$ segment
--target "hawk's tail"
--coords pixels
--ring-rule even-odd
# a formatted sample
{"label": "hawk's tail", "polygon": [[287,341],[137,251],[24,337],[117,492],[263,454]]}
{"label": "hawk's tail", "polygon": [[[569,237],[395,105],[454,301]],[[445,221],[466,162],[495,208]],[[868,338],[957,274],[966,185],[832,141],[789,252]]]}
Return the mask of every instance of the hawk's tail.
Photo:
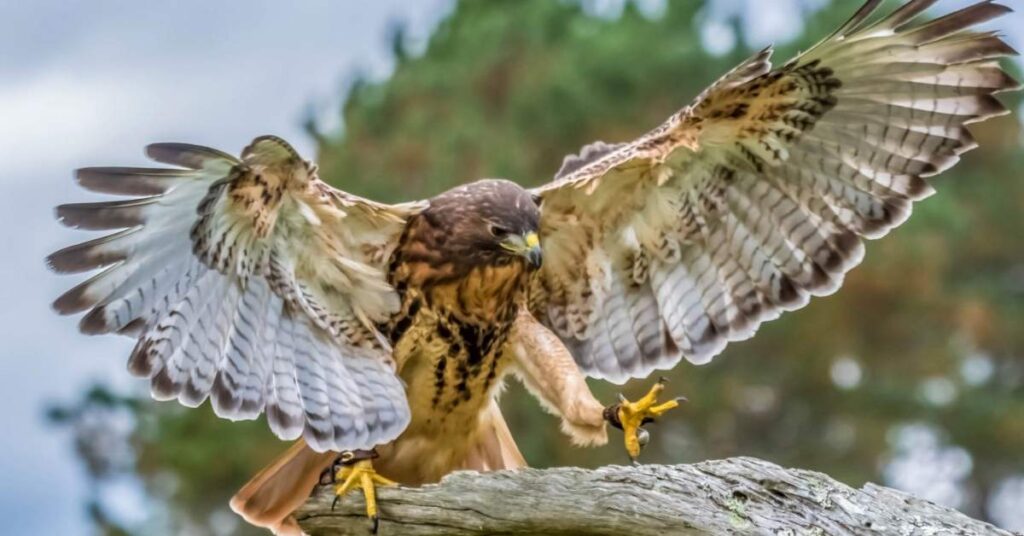
{"label": "hawk's tail", "polygon": [[473,445],[459,469],[482,471],[491,471],[515,469],[526,467],[527,463],[520,452],[496,401],[492,400],[489,406],[480,417],[478,428],[477,444]]}
{"label": "hawk's tail", "polygon": [[[316,453],[300,439],[282,455],[261,471],[239,490],[230,501],[230,507],[250,524],[268,529],[280,536],[300,536],[302,531],[291,514],[308,499],[324,470],[329,468],[339,453],[333,452]],[[527,465],[520,453],[496,402],[492,401],[480,416],[475,443],[471,445],[463,459],[456,459],[440,474],[428,477],[428,481],[435,481],[448,472],[461,469],[483,471],[490,471],[521,468]],[[389,458],[388,448],[384,447],[380,463],[384,470],[384,476],[403,484],[423,482],[422,457],[429,456],[435,450],[431,441],[418,436],[415,444],[420,449],[404,450],[402,456]],[[434,437],[433,441],[450,441],[451,437]]]}
{"label": "hawk's tail", "polygon": [[332,464],[338,453],[334,452],[315,452],[303,440],[299,440],[281,456],[261,471],[239,490],[230,501],[230,507],[250,524],[268,529],[278,535],[298,536],[303,533],[290,514],[306,500],[319,481],[320,474]]}

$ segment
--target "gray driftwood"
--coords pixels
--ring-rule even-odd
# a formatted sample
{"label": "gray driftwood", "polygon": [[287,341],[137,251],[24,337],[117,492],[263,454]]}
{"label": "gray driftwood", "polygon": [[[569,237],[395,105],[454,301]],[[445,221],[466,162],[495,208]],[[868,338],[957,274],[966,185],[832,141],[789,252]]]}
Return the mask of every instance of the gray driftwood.
{"label": "gray driftwood", "polygon": [[[381,536],[472,535],[611,535],[615,536],[676,535],[896,535],[905,536],[976,535],[1011,536],[1006,532],[957,512],[895,490],[871,484],[856,490],[820,473],[785,468],[753,458],[734,458],[687,465],[610,466],[594,470],[574,468],[532,469],[491,473],[460,472],[447,476],[440,484],[414,488],[382,488],[377,490],[381,512],[380,531]],[[329,486],[321,486],[296,514],[302,528],[311,535],[367,535],[369,530],[362,497],[357,493],[344,497],[332,511],[333,492]]]}

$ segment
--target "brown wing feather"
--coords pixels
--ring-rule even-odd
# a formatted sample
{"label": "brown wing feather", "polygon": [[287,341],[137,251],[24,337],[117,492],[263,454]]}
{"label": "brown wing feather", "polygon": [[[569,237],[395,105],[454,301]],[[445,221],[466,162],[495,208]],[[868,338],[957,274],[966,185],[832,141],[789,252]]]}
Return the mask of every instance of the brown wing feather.
{"label": "brown wing feather", "polygon": [[546,263],[531,302],[537,314],[557,331],[586,373],[619,382],[672,366],[682,357],[699,364],[708,361],[730,341],[750,337],[762,322],[804,305],[811,296],[834,292],[863,255],[862,238],[878,238],[910,216],[912,204],[933,192],[925,178],[947,169],[975,144],[965,125],[1007,112],[993,94],[1018,87],[995,61],[1015,52],[992,33],[971,31],[970,27],[1010,11],[995,2],[983,2],[916,26],[912,21],[934,2],[913,0],[873,23],[871,16],[882,2],[870,0],[838,31],[799,57],[768,73],[766,50],[720,79],[686,108],[649,133],[612,151],[598,151],[535,192],[543,198],[541,228]]}

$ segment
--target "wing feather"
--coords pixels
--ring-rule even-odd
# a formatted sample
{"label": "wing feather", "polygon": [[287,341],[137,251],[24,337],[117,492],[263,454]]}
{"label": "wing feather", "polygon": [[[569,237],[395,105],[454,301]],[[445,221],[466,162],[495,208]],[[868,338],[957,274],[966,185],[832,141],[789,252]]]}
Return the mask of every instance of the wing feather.
{"label": "wing feather", "polygon": [[384,263],[396,245],[407,218],[421,208],[418,204],[392,206],[375,203],[330,188],[316,177],[316,169],[279,138],[265,137],[255,139],[237,158],[217,150],[189,144],[165,143],[148,146],[147,155],[176,169],[86,168],[76,174],[81,185],[94,191],[143,197],[115,201],[62,205],[56,209],[59,220],[70,227],[121,231],[55,252],[47,261],[57,272],[80,272],[98,268],[100,272],[59,297],[53,305],[63,314],[87,311],[80,324],[83,333],[125,333],[139,338],[127,364],[133,374],[150,379],[153,397],[195,407],[209,399],[217,415],[231,419],[253,419],[265,411],[272,431],[284,439],[303,437],[317,450],[365,448],[394,439],[409,421],[409,409],[385,339],[375,330],[397,310],[398,297],[386,281]]}
{"label": "wing feather", "polygon": [[874,17],[882,1],[869,0],[840,28],[799,57],[771,71],[768,48],[729,72],[668,121],[631,143],[594,145],[567,159],[554,181],[533,191],[542,198],[541,239],[546,252],[538,298],[530,302],[536,313],[562,337],[586,373],[619,382],[673,366],[682,356],[694,363],[706,363],[730,342],[751,337],[761,323],[806,304],[811,297],[831,294],[864,255],[863,239],[879,238],[908,218],[913,204],[935,192],[926,178],[946,170],[977,145],[965,125],[1007,112],[995,95],[1018,85],[998,64],[999,59],[1016,53],[995,34],[970,28],[1009,12],[1009,8],[987,0],[930,21],[914,22],[935,0],[911,0],[884,17]]}

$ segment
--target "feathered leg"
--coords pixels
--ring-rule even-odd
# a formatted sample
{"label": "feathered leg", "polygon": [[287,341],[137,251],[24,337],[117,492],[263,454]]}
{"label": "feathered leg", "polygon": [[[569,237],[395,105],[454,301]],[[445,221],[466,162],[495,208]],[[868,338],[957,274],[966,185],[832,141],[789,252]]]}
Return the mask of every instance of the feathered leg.
{"label": "feathered leg", "polygon": [[562,428],[579,446],[602,445],[607,442],[606,423],[623,430],[626,450],[631,460],[635,461],[648,436],[642,425],[650,422],[678,405],[682,398],[660,403],[658,397],[664,387],[664,380],[659,380],[646,396],[633,403],[620,397],[620,402],[606,407],[599,403],[591,392],[582,373],[567,349],[554,333],[537,321],[529,312],[524,310],[517,319],[510,342],[510,349],[516,360],[516,372],[530,391],[541,400],[546,409],[562,417]]}

